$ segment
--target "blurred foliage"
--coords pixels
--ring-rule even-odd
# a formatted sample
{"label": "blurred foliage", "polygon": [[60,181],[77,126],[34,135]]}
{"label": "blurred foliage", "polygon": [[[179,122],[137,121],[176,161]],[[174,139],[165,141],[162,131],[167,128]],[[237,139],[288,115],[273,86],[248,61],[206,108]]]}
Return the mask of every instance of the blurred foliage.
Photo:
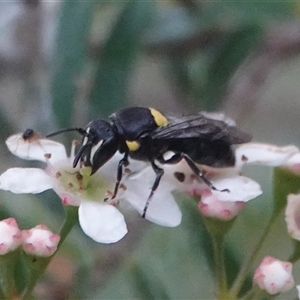
{"label": "blurred foliage", "polygon": [[57,36],[55,54],[53,60],[55,64],[53,69],[52,82],[52,87],[51,91],[53,99],[53,110],[58,123],[62,127],[66,127],[70,124],[73,113],[73,106],[79,79],[80,74],[84,68],[84,63],[86,59],[85,53],[86,47],[87,37],[89,30],[94,4],[88,1],[75,1],[62,3],[60,20]]}
{"label": "blurred foliage", "polygon": [[104,116],[115,111],[126,103],[126,94],[129,78],[137,56],[141,50],[142,42],[146,29],[150,27],[155,10],[155,2],[150,2],[133,1],[125,6],[124,9],[120,14],[110,33],[109,37],[103,46],[96,58],[98,61],[96,65],[95,78],[90,100],[91,109],[90,112],[93,118],[99,118],[99,111]]}
{"label": "blurred foliage", "polygon": [[[82,126],[92,118],[105,117],[119,108],[131,103],[133,73],[138,64],[143,63],[143,58],[153,59],[159,66],[159,70],[176,96],[177,103],[167,102],[166,106],[172,111],[174,106],[185,107],[191,111],[219,109],[222,105],[230,82],[239,67],[263,49],[267,31],[297,18],[297,2],[289,1],[184,1],[131,1],[123,2],[109,1],[63,1],[58,8],[54,48],[47,66],[47,78],[40,88],[50,90],[45,102],[33,94],[31,105],[39,108],[39,112],[46,110],[45,118],[51,127]],[[152,225],[145,235],[138,235],[141,229],[134,227],[130,235],[136,230],[136,241],[131,245],[122,243],[110,246],[97,245],[83,235],[78,228],[72,232],[60,254],[69,257],[76,266],[76,272],[71,279],[74,283],[63,286],[73,298],[122,299],[210,299],[214,297],[213,265],[210,241],[196,207],[190,199],[182,199],[183,223],[177,228],[165,228]],[[23,228],[32,227],[39,223],[44,223],[56,230],[60,227],[63,217],[61,204],[54,194],[49,192],[40,196],[20,196],[1,192],[1,217],[15,216]],[[236,273],[241,255],[248,251],[248,236],[256,238],[258,229],[264,226],[265,211],[270,211],[270,182],[265,177],[260,181],[266,194],[242,214],[240,218],[244,218],[229,236],[230,243],[226,244],[226,254],[232,275]],[[34,110],[25,123],[18,122],[21,116],[13,117],[1,111],[0,116],[1,138],[23,123],[36,125],[39,113]],[[101,270],[113,252],[122,257],[114,263],[104,275],[100,276]],[[25,75],[21,80],[26,85],[31,84],[32,78]],[[28,109],[20,98],[18,103],[20,111]],[[25,274],[19,269],[20,286]],[[276,247],[275,238],[266,248]],[[145,80],[144,85],[152,88],[151,83]],[[280,235],[286,235],[281,227]],[[239,228],[244,230],[241,238]],[[3,165],[8,158],[3,156]],[[293,54],[299,54],[299,48]]]}

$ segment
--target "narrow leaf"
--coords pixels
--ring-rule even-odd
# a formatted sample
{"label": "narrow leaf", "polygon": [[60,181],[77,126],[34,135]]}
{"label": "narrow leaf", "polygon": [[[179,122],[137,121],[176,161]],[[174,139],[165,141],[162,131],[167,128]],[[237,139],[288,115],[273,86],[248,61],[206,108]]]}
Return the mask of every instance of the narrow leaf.
{"label": "narrow leaf", "polygon": [[91,114],[95,117],[99,117],[99,114],[106,114],[110,113],[124,105],[131,71],[137,55],[141,49],[143,38],[145,31],[150,25],[152,17],[154,11],[155,3],[151,1],[130,1],[121,13],[106,43],[99,56],[99,62],[97,68],[95,81],[91,96]]}
{"label": "narrow leaf", "polygon": [[90,25],[93,9],[95,2],[91,1],[81,1],[77,0],[72,2],[67,1],[62,3],[61,13],[58,30],[56,44],[56,48],[53,60],[55,62],[52,75],[52,83],[51,90],[53,101],[53,112],[60,126],[65,127],[70,126],[70,123],[73,112],[73,106],[74,96],[76,93],[76,82],[81,74],[85,58],[85,52],[87,35]]}

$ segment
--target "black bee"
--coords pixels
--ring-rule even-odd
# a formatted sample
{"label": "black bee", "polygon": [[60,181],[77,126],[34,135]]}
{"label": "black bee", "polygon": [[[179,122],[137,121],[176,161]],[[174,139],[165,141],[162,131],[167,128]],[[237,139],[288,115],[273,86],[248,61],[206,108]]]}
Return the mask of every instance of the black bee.
{"label": "black bee", "polygon": [[[220,168],[233,166],[235,162],[235,155],[232,145],[245,143],[251,141],[251,136],[237,128],[231,121],[217,119],[213,114],[200,113],[196,115],[175,118],[166,116],[154,108],[136,107],[130,107],[117,111],[109,117],[110,121],[102,120],[91,121],[85,128],[66,128],[48,135],[48,137],[67,131],[78,131],[83,137],[82,142],[73,163],[74,168],[79,162],[84,166],[90,166],[93,174],[107,162],[118,151],[124,155],[118,164],[117,179],[112,198],[116,197],[123,173],[123,168],[129,164],[128,158],[149,162],[156,174],[156,178],[153,184],[141,217],[145,217],[149,203],[165,171],[156,164],[174,164],[184,159],[194,173],[212,189],[218,190],[202,173],[197,164]],[[168,151],[173,155],[169,158],[163,157]]]}

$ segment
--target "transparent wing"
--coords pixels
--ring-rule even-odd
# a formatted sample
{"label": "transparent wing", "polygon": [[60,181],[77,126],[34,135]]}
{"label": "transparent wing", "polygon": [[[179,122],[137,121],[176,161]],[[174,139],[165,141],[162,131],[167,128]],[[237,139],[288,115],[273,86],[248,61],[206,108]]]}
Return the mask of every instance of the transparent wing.
{"label": "transparent wing", "polygon": [[157,140],[172,139],[178,139],[197,138],[206,140],[215,141],[219,140],[231,144],[239,144],[248,142],[251,140],[251,136],[247,133],[244,132],[237,127],[229,124],[223,121],[209,118],[201,114],[197,115],[177,118],[169,118],[170,122],[166,127],[160,127],[155,130],[150,134],[152,138]]}

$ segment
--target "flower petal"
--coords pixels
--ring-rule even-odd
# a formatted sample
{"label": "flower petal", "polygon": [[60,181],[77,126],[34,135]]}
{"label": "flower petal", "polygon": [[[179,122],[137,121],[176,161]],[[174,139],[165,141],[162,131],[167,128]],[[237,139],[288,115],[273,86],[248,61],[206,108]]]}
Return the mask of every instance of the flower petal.
{"label": "flower petal", "polygon": [[[155,192],[152,198],[147,211],[146,215],[146,219],[159,225],[170,227],[178,226],[181,222],[182,214],[173,196],[170,191],[170,187],[165,182],[161,182],[158,188]],[[123,195],[122,199],[123,198],[127,201],[142,215],[146,202],[149,196],[150,191],[149,186],[150,188],[154,181],[150,184],[146,181],[138,180],[130,180],[130,179],[125,182],[127,189]]]}
{"label": "flower petal", "polygon": [[37,160],[45,162],[45,154],[51,154],[51,162],[55,162],[60,160],[67,159],[67,156],[65,148],[62,144],[51,140],[45,139],[40,139],[38,138],[25,140],[22,136],[22,134],[18,134],[11,136],[6,140],[6,144],[10,152],[19,157],[23,159],[32,160]]}
{"label": "flower petal", "polygon": [[11,168],[6,171],[0,175],[0,189],[10,191],[16,194],[26,193],[30,193],[35,194],[40,193],[53,187],[51,178],[41,169],[33,168]]}
{"label": "flower petal", "polygon": [[118,241],[124,237],[128,231],[127,232],[127,227],[123,216],[114,206],[90,201],[83,201],[79,208],[79,220],[82,230],[90,237],[97,242],[104,243],[114,243]]}
{"label": "flower petal", "polygon": [[286,163],[285,166],[286,167],[297,174],[299,174],[300,172],[300,152],[298,153],[297,153],[291,157],[289,159]]}
{"label": "flower petal", "polygon": [[[99,173],[103,176],[108,180],[114,182],[115,182],[117,173],[118,165],[121,159],[123,159],[124,155],[117,152],[108,162],[103,165],[99,171]],[[133,160],[129,158],[129,163],[130,163],[128,167],[125,169],[130,170],[131,173],[136,173],[140,171],[141,171],[147,167],[147,163],[143,162],[144,161]],[[122,176],[124,177],[127,175],[125,174]]]}
{"label": "flower petal", "polygon": [[300,221],[299,223],[300,217],[300,196],[299,194],[295,195],[296,194],[289,194],[287,200],[287,204],[285,212],[285,218],[287,225],[288,232],[292,238],[297,240],[300,241]]}
{"label": "flower petal", "polygon": [[240,146],[236,149],[236,165],[240,166],[246,163],[261,164],[271,166],[277,166],[284,165],[291,157],[297,153],[299,153],[299,149],[293,145],[281,147],[269,144],[257,143],[248,143]]}
{"label": "flower petal", "polygon": [[262,194],[261,188],[258,183],[249,178],[242,176],[232,176],[234,177],[221,178],[212,180],[213,185],[220,190],[228,188],[229,192],[225,191],[221,192],[222,191],[217,191],[211,190],[212,194],[219,200],[224,201],[231,201],[235,202],[239,201],[246,202],[257,197]]}

